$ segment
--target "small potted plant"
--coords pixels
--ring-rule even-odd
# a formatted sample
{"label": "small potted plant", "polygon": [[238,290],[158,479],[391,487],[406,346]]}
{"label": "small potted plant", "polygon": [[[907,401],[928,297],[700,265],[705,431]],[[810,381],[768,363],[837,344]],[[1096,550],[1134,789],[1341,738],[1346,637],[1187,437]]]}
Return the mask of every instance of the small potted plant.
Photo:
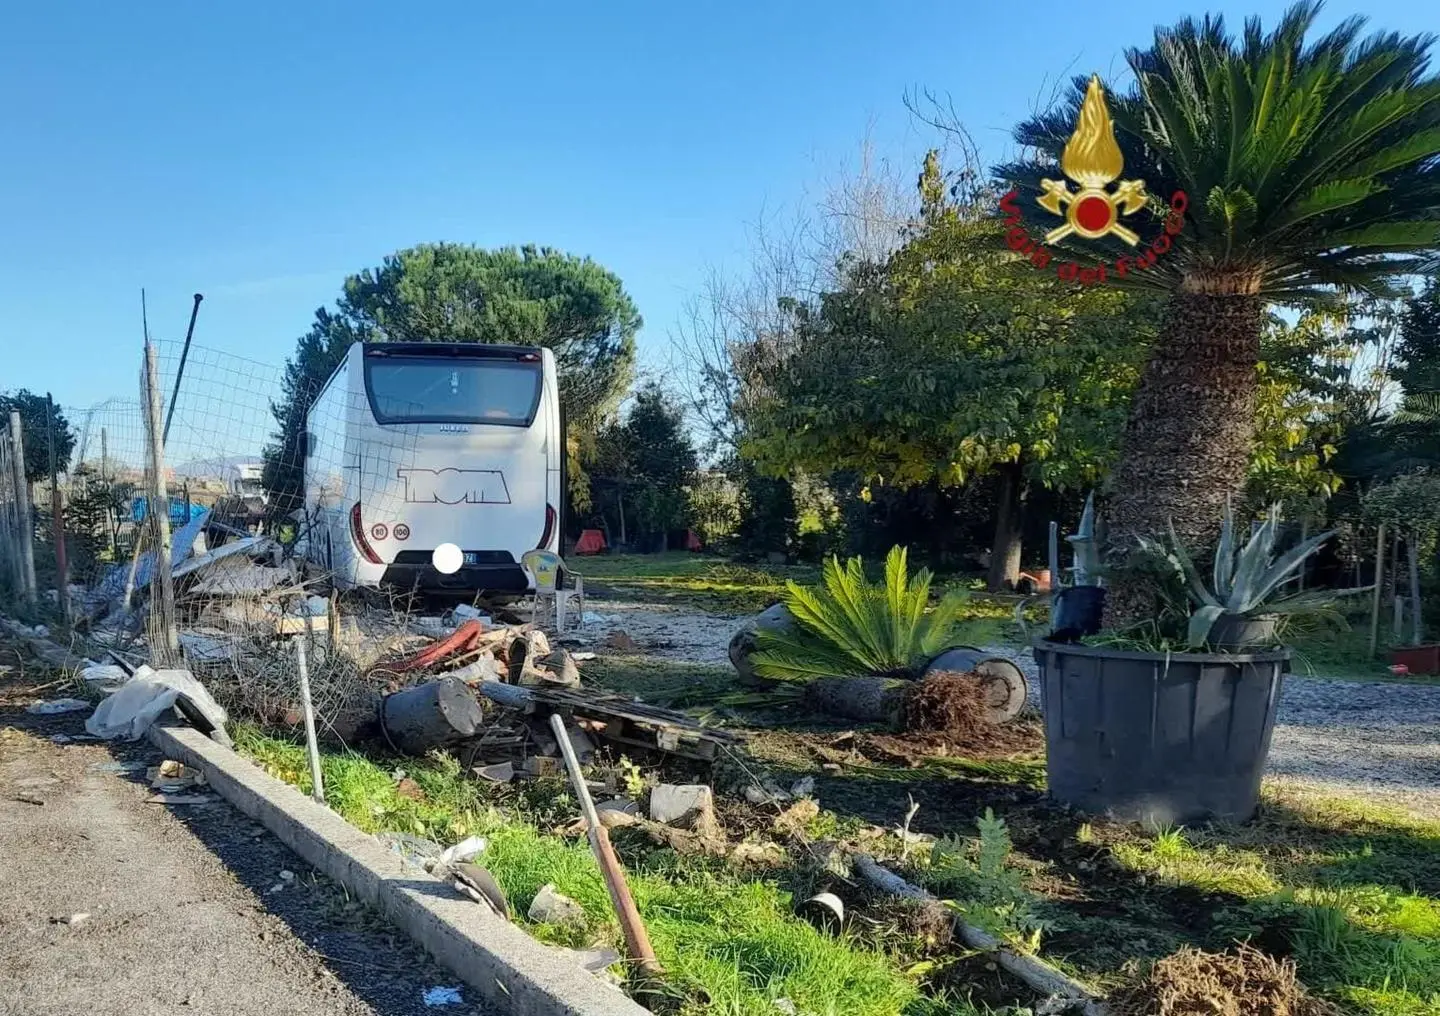
{"label": "small potted plant", "polygon": [[[1076,532],[1065,538],[1072,548],[1074,559],[1069,586],[1062,583],[1051,595],[1051,638],[1056,641],[1074,641],[1099,631],[1104,608],[1105,596],[1099,549],[1101,541],[1097,532],[1093,491],[1088,497]],[[1058,571],[1058,549],[1052,522],[1052,571]]]}
{"label": "small potted plant", "polygon": [[1189,653],[1182,641],[1151,646],[1132,638],[1115,636],[1093,645],[1038,640],[1034,653],[1041,672],[1047,746],[1049,793],[1053,798],[1082,810],[1157,824],[1175,824],[1215,819],[1246,822],[1255,811],[1284,675],[1289,670],[1290,650],[1276,645],[1275,629],[1266,615],[1320,607],[1314,597],[1276,598],[1279,589],[1330,534],[1317,535],[1275,558],[1280,517],[1274,509],[1239,552],[1235,551],[1234,518],[1227,509],[1210,587],[1201,582],[1188,554],[1172,536],[1168,546],[1146,545],[1198,605],[1189,617]]}
{"label": "small potted plant", "polygon": [[1256,527],[1243,547],[1236,547],[1234,515],[1228,502],[1223,512],[1221,531],[1213,562],[1211,586],[1206,585],[1172,526],[1168,547],[1142,538],[1141,547],[1172,568],[1195,606],[1189,617],[1187,641],[1190,648],[1238,651],[1256,647],[1270,648],[1278,644],[1283,616],[1313,612],[1329,604],[1334,594],[1326,592],[1302,593],[1286,597],[1277,596],[1309,556],[1316,552],[1332,534],[1329,530],[1303,541],[1275,560],[1273,553],[1280,527],[1280,505],[1272,506],[1266,520]]}

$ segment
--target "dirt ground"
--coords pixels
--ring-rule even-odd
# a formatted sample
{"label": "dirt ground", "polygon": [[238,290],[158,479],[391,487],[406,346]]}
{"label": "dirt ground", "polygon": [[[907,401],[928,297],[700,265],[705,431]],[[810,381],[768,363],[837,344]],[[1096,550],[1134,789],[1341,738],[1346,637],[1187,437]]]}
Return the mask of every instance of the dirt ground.
{"label": "dirt ground", "polygon": [[422,993],[435,986],[459,987],[459,981],[263,830],[223,802],[194,806],[150,804],[143,769],[162,760],[150,746],[50,740],[83,734],[83,712],[52,718],[30,716],[26,704],[72,693],[68,687],[38,688],[53,678],[6,647],[0,649],[0,1012],[42,1016],[77,1013],[154,1014],[190,1011],[271,1016],[275,1013],[410,1016],[425,1013],[476,1014],[488,1012],[467,1000],[438,1009],[425,1006]]}

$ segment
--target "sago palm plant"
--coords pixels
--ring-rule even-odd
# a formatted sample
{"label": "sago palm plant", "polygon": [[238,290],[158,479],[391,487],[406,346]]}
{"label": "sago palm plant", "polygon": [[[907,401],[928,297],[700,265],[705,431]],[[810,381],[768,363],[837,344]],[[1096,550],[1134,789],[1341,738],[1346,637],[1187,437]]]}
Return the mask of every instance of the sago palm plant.
{"label": "sago palm plant", "polygon": [[[1169,292],[1165,322],[1132,404],[1106,514],[1112,546],[1135,547],[1137,537],[1160,538],[1170,518],[1188,544],[1211,540],[1225,499],[1243,485],[1252,437],[1262,320],[1266,302],[1302,302],[1347,291],[1386,294],[1397,278],[1429,268],[1440,241],[1440,81],[1429,69],[1429,38],[1381,34],[1362,39],[1363,18],[1350,18],[1307,44],[1321,4],[1307,0],[1290,8],[1268,35],[1253,18],[1238,39],[1227,33],[1222,18],[1188,19],[1157,31],[1152,46],[1126,53],[1134,85],[1107,93],[1125,179],[1143,179],[1156,217],[1135,229],[1149,239],[1176,190],[1187,194],[1182,233],[1152,268],[1129,272],[1124,281]],[[1076,125],[1089,82],[1080,80],[1063,107],[1020,125],[1015,137],[1038,157],[998,169],[1020,189],[1025,213],[1054,226],[1036,204]],[[1111,586],[1109,608],[1112,626],[1151,615],[1150,589],[1122,573]],[[1117,239],[1107,249],[1080,243],[1072,248],[1077,261],[1137,253]]]}
{"label": "sago palm plant", "polygon": [[928,609],[932,574],[923,568],[910,578],[905,547],[893,547],[887,557],[883,581],[874,585],[865,579],[862,558],[854,557],[844,565],[834,556],[823,567],[821,584],[812,588],[789,581],[782,601],[797,623],[789,630],[756,632],[757,650],[751,659],[756,675],[773,679],[805,681],[820,677],[874,676],[916,679],[929,661],[954,642],[962,608],[969,596],[964,590],[949,591],[932,611]]}

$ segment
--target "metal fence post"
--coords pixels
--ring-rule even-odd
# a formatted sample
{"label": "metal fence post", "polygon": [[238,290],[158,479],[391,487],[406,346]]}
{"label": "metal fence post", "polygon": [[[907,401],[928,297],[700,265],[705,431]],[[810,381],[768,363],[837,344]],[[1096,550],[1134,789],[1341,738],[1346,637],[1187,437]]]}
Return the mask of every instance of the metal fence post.
{"label": "metal fence post", "polygon": [[171,564],[171,539],[162,429],[163,425],[158,363],[154,346],[147,342],[145,347],[144,398],[149,463],[147,511],[150,517],[155,537],[155,556],[151,598],[151,652],[164,666],[178,663],[180,659]]}
{"label": "metal fence post", "polygon": [[30,607],[36,606],[37,593],[33,551],[34,524],[30,504],[28,483],[26,478],[24,448],[21,417],[18,411],[11,411],[9,421],[10,461],[15,493],[16,510],[19,527],[17,533],[19,548],[23,598]]}

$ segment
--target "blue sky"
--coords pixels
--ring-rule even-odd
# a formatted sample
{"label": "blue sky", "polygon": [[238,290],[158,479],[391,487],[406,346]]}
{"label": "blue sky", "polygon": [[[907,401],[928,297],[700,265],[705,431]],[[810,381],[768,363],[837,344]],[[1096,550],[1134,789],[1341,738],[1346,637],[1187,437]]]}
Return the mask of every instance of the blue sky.
{"label": "blue sky", "polygon": [[[1116,69],[1123,46],[1147,41],[1153,24],[1210,9],[1238,22],[1253,11],[1272,21],[1282,5],[1127,4],[1084,10],[1043,4],[792,2],[710,4],[546,3],[525,10],[484,3],[66,3],[11,5],[0,38],[0,92],[6,99],[0,178],[0,386],[50,390],[67,406],[133,394],[140,347],[139,289],[147,287],[153,334],[180,338],[194,291],[205,293],[196,342],[278,367],[318,306],[332,302],[344,276],[412,243],[444,239],[490,245],[541,243],[592,256],[621,275],[645,318],[641,359],[654,367],[666,362],[667,332],[709,269],[742,264],[750,226],[764,214],[801,205],[871,138],[881,156],[915,159],[934,138],[910,118],[901,99],[916,88],[951,94],[957,111],[990,157],[1004,154],[1008,131],[1057,75]],[[1372,26],[1412,33],[1435,27],[1424,3],[1369,3]],[[1353,2],[1327,8],[1325,26],[1361,8]]]}

